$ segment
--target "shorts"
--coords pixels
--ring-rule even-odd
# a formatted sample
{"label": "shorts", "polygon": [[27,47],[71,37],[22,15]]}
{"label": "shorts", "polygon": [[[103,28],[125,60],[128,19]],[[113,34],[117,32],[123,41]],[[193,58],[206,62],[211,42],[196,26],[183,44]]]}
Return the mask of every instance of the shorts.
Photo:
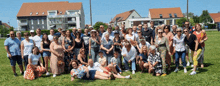
{"label": "shorts", "polygon": [[189,49],[190,50],[188,45],[185,46],[186,53],[189,53]]}
{"label": "shorts", "polygon": [[109,71],[108,72],[106,72],[105,70],[104,73],[108,74],[110,73],[107,73],[110,72],[111,70],[107,67],[104,68],[107,70]]}
{"label": "shorts", "polygon": [[9,58],[10,60],[11,66],[15,66],[16,65],[16,61],[18,65],[22,65],[22,59],[20,55],[15,55],[17,56],[11,56],[13,57]]}
{"label": "shorts", "polygon": [[51,56],[51,52],[47,51],[43,51],[43,57],[50,57]]}
{"label": "shorts", "polygon": [[81,78],[84,80],[95,80],[95,78],[96,70],[89,70],[89,77],[88,79],[85,72],[84,76]]}

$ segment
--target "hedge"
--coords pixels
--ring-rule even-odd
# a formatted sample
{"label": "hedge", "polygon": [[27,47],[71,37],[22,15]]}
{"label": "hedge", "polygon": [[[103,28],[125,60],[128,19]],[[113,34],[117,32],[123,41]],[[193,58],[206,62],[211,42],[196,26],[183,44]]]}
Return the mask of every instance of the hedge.
{"label": "hedge", "polygon": [[216,24],[207,24],[209,30],[210,29],[216,29]]}

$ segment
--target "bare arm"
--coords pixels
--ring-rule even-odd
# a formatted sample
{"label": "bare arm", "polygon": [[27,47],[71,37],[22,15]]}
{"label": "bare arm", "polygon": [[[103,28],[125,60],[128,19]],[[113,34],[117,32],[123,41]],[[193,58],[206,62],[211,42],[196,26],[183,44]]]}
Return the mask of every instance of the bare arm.
{"label": "bare arm", "polygon": [[50,46],[51,53],[55,54],[53,55],[59,56],[59,54],[53,49],[54,45],[54,43],[51,43]]}
{"label": "bare arm", "polygon": [[24,58],[24,45],[22,40],[21,45],[21,54],[23,60]]}
{"label": "bare arm", "polygon": [[73,41],[72,46],[70,49],[71,50],[73,50],[75,46],[75,40],[72,36]]}
{"label": "bare arm", "polygon": [[62,44],[62,48],[66,51],[64,39],[63,37]]}
{"label": "bare arm", "polygon": [[11,59],[11,55],[9,51],[8,46],[5,46],[6,51],[8,54]]}
{"label": "bare arm", "polygon": [[113,44],[109,50],[110,51],[112,51],[114,47],[114,46]]}
{"label": "bare arm", "polygon": [[82,64],[87,65],[87,63],[83,61],[81,55],[79,53],[78,58],[78,59]]}
{"label": "bare arm", "polygon": [[107,47],[106,49],[103,45],[99,46],[102,47],[100,48],[106,51],[108,51]]}

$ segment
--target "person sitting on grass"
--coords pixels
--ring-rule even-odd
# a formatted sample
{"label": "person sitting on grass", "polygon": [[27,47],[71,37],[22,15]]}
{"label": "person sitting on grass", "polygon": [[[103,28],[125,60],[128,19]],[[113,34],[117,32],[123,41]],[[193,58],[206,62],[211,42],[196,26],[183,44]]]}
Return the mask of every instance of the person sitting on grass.
{"label": "person sitting on grass", "polygon": [[141,73],[143,73],[145,67],[147,70],[149,66],[147,59],[148,59],[148,52],[147,48],[148,50],[147,46],[142,46],[142,51],[141,49],[142,53],[140,55],[139,65],[141,69]]}
{"label": "person sitting on grass", "polygon": [[89,64],[88,69],[91,70],[95,70],[106,74],[111,75],[112,80],[113,79],[116,78],[120,78],[131,79],[131,76],[130,75],[124,76],[122,76],[118,73],[117,72],[115,68],[112,64],[107,65],[109,66],[104,67],[100,66],[101,65],[97,62],[93,63],[93,60],[91,59],[89,59],[88,64]]}
{"label": "person sitting on grass", "polygon": [[114,57],[112,57],[110,61],[112,65],[116,68],[117,72],[119,72],[120,75],[122,72],[121,68],[119,67],[120,63],[118,59],[119,59],[118,56],[118,52],[116,50],[114,53]]}
{"label": "person sitting on grass", "polygon": [[81,48],[78,55],[77,59],[79,64],[81,64],[85,66],[88,66],[87,62],[88,64],[88,62],[86,58],[87,58],[85,54],[85,49],[83,48]]}
{"label": "person sitting on grass", "polygon": [[[41,61],[41,57],[40,59],[41,55],[38,53],[40,53],[38,47],[34,46],[36,47],[33,47],[32,52],[33,53],[29,54],[28,61],[28,63],[26,71],[24,75],[24,78],[27,79],[32,80],[36,78],[36,77],[40,77],[46,70]],[[40,64],[40,66],[38,66],[38,61]]]}
{"label": "person sitting on grass", "polygon": [[148,71],[149,73],[153,72],[153,73],[157,75],[155,76],[160,76],[162,72],[162,66],[161,59],[158,51],[157,53],[155,49],[156,49],[156,46],[152,45],[150,47],[150,52],[148,58],[149,67]]}
{"label": "person sitting on grass", "polygon": [[99,55],[98,63],[101,64],[102,67],[106,67],[107,65],[106,61],[106,57],[103,56],[103,52],[101,51],[100,50],[98,57]]}

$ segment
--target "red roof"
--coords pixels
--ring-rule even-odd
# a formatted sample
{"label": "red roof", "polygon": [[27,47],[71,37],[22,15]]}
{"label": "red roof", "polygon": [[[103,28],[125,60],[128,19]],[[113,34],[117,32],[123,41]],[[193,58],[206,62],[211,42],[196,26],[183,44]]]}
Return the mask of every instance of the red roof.
{"label": "red roof", "polygon": [[220,22],[220,13],[209,13],[209,14],[214,21],[216,24],[216,22]]}
{"label": "red roof", "polygon": [[133,11],[136,11],[134,10],[129,10],[131,11],[127,11],[123,13],[118,14],[112,19],[110,23],[117,21],[116,20],[117,17],[118,19],[118,21],[125,21],[130,15]]}
{"label": "red roof", "polygon": [[150,14],[151,18],[154,18],[152,19],[157,18],[155,19],[160,18],[160,14],[162,14],[162,18],[170,18],[169,14],[172,14],[173,19],[175,17],[174,14],[176,14],[178,18],[180,17],[184,17],[182,12],[180,8],[181,7],[178,7],[174,8],[163,8],[149,9]]}
{"label": "red roof", "polygon": [[[28,3],[23,3],[17,15],[17,17],[26,16],[47,16],[47,11],[52,10],[57,10],[58,12],[57,16],[58,15],[64,15],[67,9],[68,10],[80,10],[82,8],[82,4],[81,2],[75,3],[69,3],[68,1],[65,1],[61,2],[44,2]],[[38,14],[35,13],[39,12],[38,13]],[[59,13],[62,12],[62,14]],[[32,15],[29,14],[32,13]],[[43,13],[44,11],[44,15]]]}
{"label": "red roof", "polygon": [[10,28],[12,26],[10,26],[6,23],[2,23],[2,26],[3,24],[6,28]]}

